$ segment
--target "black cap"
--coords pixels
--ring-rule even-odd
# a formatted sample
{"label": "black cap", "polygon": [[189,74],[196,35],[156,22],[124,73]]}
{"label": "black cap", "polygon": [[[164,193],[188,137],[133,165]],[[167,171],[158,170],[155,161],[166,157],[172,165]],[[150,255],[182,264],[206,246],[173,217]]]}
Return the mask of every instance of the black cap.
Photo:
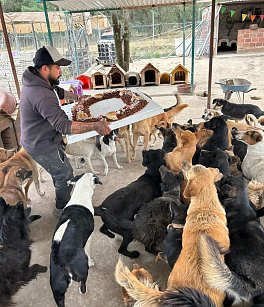
{"label": "black cap", "polygon": [[40,67],[44,65],[52,65],[67,66],[71,64],[71,61],[62,57],[62,56],[56,48],[52,46],[43,46],[42,48],[38,49],[33,60],[33,64],[34,63],[36,67]]}

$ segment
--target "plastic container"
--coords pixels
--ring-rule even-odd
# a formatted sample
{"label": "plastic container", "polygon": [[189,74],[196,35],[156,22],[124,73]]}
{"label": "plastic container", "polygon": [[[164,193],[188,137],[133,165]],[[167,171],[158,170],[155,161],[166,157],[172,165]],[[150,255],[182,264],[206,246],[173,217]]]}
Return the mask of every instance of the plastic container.
{"label": "plastic container", "polygon": [[82,88],[86,90],[90,90],[92,88],[91,77],[84,75],[80,75],[78,76],[74,79],[80,80],[83,84]]}

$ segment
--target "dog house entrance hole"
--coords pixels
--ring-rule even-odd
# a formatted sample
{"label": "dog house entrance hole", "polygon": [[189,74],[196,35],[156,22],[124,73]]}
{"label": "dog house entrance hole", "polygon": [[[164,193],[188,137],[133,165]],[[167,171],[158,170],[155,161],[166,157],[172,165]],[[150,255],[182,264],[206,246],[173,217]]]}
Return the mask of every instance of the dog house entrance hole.
{"label": "dog house entrance hole", "polygon": [[122,83],[121,76],[118,72],[116,72],[111,75],[112,80],[112,84],[120,84]]}
{"label": "dog house entrance hole", "polygon": [[104,82],[103,75],[99,74],[101,75],[95,75],[95,85],[98,86],[104,85]]}
{"label": "dog house entrance hole", "polygon": [[137,86],[138,84],[138,82],[136,76],[131,76],[128,78],[128,82],[129,86]]}
{"label": "dog house entrance hole", "polygon": [[175,73],[174,76],[174,81],[178,83],[182,83],[185,82],[185,72],[183,71],[179,71]]}
{"label": "dog house entrance hole", "polygon": [[156,74],[154,70],[149,70],[145,71],[145,82],[148,83],[155,83],[156,81]]}
{"label": "dog house entrance hole", "polygon": [[160,80],[160,84],[170,84],[170,75],[165,73],[161,75]]}

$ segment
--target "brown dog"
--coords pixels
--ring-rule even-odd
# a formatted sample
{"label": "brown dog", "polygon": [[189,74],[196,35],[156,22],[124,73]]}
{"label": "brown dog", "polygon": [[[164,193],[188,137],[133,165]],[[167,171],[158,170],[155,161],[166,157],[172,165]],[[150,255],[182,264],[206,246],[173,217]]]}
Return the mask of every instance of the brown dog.
{"label": "brown dog", "polygon": [[41,196],[45,194],[45,192],[41,192],[40,188],[39,173],[38,169],[37,164],[30,156],[26,151],[24,148],[22,148],[10,158],[4,162],[0,163],[0,171],[1,171],[6,167],[18,166],[27,170],[33,171],[32,172],[32,177],[27,183],[25,187],[25,196],[27,197],[29,187],[32,182],[34,182],[37,193]]}
{"label": "brown dog", "polygon": [[173,122],[174,118],[175,114],[176,115],[188,106],[188,104],[182,103],[181,100],[180,96],[176,93],[177,104],[166,111],[165,112],[147,119],[138,122],[133,124],[132,126],[133,138],[133,152],[132,159],[133,161],[136,157],[136,151],[138,140],[140,135],[145,137],[144,138],[144,150],[148,150],[148,143],[152,134],[154,134],[157,130],[155,126],[157,126],[165,128],[170,128]]}
{"label": "brown dog", "polygon": [[[133,298],[137,300],[136,306],[141,307],[158,307],[160,302],[165,297],[167,292],[176,293],[180,289],[193,289],[199,292],[203,297],[207,295],[218,307],[222,307],[225,294],[214,290],[204,281],[201,269],[200,249],[204,234],[208,235],[218,242],[224,251],[228,250],[230,245],[228,233],[228,229],[226,225],[226,218],[225,211],[218,198],[217,191],[214,183],[222,178],[222,174],[217,169],[211,168],[207,168],[201,165],[192,166],[185,161],[182,168],[188,181],[185,191],[185,197],[191,197],[191,202],[187,213],[187,217],[185,225],[183,229],[182,244],[182,250],[179,257],[174,266],[172,271],[169,276],[166,292],[154,289],[145,285],[136,279],[126,267],[119,261],[116,267],[115,276],[118,283],[124,287]],[[207,305],[202,304],[199,306],[213,306],[213,302]],[[224,255],[221,260],[224,261]]]}
{"label": "brown dog", "polygon": [[193,132],[186,130],[182,130],[180,127],[176,127],[174,131],[175,131],[177,141],[177,145],[173,151],[166,154],[165,157],[165,163],[168,169],[177,173],[181,171],[183,161],[188,161],[186,162],[192,163],[192,159],[194,154],[196,150],[196,146],[201,137],[207,133],[208,132],[204,129],[203,129],[195,133],[191,133]]}
{"label": "brown dog", "polygon": [[29,200],[26,193],[26,196],[23,192],[22,187],[26,182],[32,178],[32,171],[27,170],[18,166],[13,166],[7,169],[9,170],[5,176],[3,184],[1,188],[0,189],[0,196],[4,199],[6,203],[10,205],[14,205],[14,206],[21,201],[25,207],[30,202],[30,198]]}

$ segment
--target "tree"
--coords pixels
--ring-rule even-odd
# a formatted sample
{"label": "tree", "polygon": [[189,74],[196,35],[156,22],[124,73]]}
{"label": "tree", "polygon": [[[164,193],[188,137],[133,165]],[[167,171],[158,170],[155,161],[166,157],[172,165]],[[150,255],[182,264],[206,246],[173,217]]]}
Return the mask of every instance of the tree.
{"label": "tree", "polygon": [[[36,0],[18,0],[14,1],[6,0],[1,0],[2,5],[3,7],[3,11],[7,13],[10,12],[41,12],[43,11],[43,7],[42,3],[37,3]],[[57,11],[58,9],[57,7],[49,3],[47,3],[47,7],[49,11]]]}

